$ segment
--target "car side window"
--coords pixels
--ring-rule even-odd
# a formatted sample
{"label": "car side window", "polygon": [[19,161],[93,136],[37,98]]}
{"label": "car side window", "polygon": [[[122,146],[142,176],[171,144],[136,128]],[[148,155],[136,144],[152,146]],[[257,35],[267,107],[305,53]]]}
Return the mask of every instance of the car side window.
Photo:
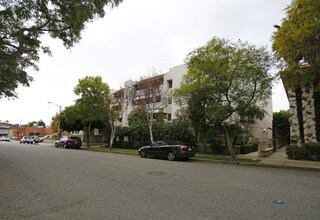
{"label": "car side window", "polygon": [[161,145],[158,141],[154,141],[156,142],[153,142],[152,146],[160,146]]}
{"label": "car side window", "polygon": [[78,137],[71,137],[71,139],[78,141],[80,141],[80,138]]}
{"label": "car side window", "polygon": [[156,141],[151,145],[154,146],[159,146],[166,145],[166,143],[162,141]]}

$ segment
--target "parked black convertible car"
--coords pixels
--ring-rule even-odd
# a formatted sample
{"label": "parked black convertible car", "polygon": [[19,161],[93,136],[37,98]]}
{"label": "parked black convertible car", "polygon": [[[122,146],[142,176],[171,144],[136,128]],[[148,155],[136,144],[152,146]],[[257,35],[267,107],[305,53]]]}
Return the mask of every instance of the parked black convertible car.
{"label": "parked black convertible car", "polygon": [[172,161],[179,158],[184,160],[188,160],[190,156],[191,157],[195,157],[195,148],[191,146],[188,146],[180,142],[174,141],[156,141],[151,144],[152,145],[146,146],[142,146],[144,147],[139,148],[139,156],[143,158],[150,156],[151,157],[159,157],[166,158],[171,161]]}

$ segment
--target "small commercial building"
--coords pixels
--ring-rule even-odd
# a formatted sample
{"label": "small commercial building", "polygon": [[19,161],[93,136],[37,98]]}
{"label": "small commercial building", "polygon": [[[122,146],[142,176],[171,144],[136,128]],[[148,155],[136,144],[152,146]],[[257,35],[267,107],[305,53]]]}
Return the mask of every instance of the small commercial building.
{"label": "small commercial building", "polygon": [[0,122],[0,137],[4,136],[9,138],[10,139],[16,139],[17,131],[18,126],[16,125],[11,124],[6,122]]}

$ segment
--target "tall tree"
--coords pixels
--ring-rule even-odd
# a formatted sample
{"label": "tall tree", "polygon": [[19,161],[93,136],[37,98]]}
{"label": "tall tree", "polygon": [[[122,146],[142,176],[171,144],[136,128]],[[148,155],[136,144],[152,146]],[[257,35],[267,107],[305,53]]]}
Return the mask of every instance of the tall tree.
{"label": "tall tree", "polygon": [[154,75],[154,76],[144,79],[138,82],[134,86],[134,91],[132,100],[135,105],[136,106],[145,113],[147,119],[150,138],[151,143],[154,142],[153,131],[153,127],[155,119],[155,115],[162,112],[165,99],[162,88],[163,84],[163,75]]}
{"label": "tall tree", "polygon": [[[249,115],[253,119],[257,118],[262,119],[265,113],[264,106],[271,95],[272,78],[269,72],[273,64],[273,60],[270,54],[263,48],[258,48],[252,45],[239,41],[235,43],[219,38],[214,38],[205,45],[191,52],[186,59],[188,70],[181,88],[175,91],[175,95],[184,100],[188,104],[190,118],[194,125],[198,126],[200,119],[204,127],[211,126],[221,131],[224,136],[226,145],[229,149],[231,155],[235,160],[236,156],[232,145],[233,141],[233,136],[230,130],[230,126],[239,122],[240,115]],[[206,136],[206,130],[200,130],[203,137]]]}
{"label": "tall tree", "polygon": [[302,87],[313,88],[314,92],[313,96],[315,105],[316,137],[317,141],[320,142],[320,60],[320,2],[313,0],[293,0],[292,4],[286,9],[287,15],[280,26],[276,25],[277,30],[273,36],[273,49],[277,57],[283,60],[283,67],[280,73],[283,81],[287,82],[290,90],[295,92],[296,96],[297,114],[299,125],[301,143],[304,142],[303,120],[302,99]]}
{"label": "tall tree", "polygon": [[28,75],[26,71],[28,67],[32,67],[38,71],[37,63],[41,51],[50,55],[50,49],[42,43],[41,36],[47,33],[50,37],[62,40],[65,47],[70,48],[81,39],[81,31],[85,28],[85,24],[92,21],[97,17],[104,17],[105,13],[105,7],[114,7],[120,4],[123,0],[92,0],[88,1],[70,0],[8,0],[4,1],[0,1],[0,81],[1,85],[0,92],[0,98],[7,97],[17,97],[15,91],[18,85],[28,86],[32,79],[32,77]]}
{"label": "tall tree", "polygon": [[109,86],[103,82],[101,76],[91,77],[93,76],[88,76],[80,79],[78,85],[74,89],[74,93],[81,97],[76,100],[76,106],[78,110],[77,117],[81,119],[83,127],[87,137],[87,146],[90,147],[90,138],[93,128],[92,126],[94,122],[101,121],[106,121],[107,115],[104,110],[105,103],[108,103],[110,99],[110,95]]}
{"label": "tall tree", "polygon": [[320,15],[320,2],[312,0],[293,0],[292,4],[287,9],[287,16],[282,22],[281,26],[275,26],[277,29],[273,36],[273,49],[278,57],[283,59],[285,63],[282,75],[289,78],[290,87],[294,87],[304,85],[310,83],[310,81],[315,81],[319,82],[320,56],[320,21],[319,23]]}
{"label": "tall tree", "polygon": [[80,108],[79,110],[76,105],[69,105],[71,106],[66,106],[64,110],[61,113],[61,115],[57,114],[53,120],[52,123],[55,127],[56,131],[57,130],[57,126],[59,118],[60,118],[60,129],[62,129],[64,131],[79,131],[83,129],[82,121],[80,117],[79,118],[80,113],[79,115]]}

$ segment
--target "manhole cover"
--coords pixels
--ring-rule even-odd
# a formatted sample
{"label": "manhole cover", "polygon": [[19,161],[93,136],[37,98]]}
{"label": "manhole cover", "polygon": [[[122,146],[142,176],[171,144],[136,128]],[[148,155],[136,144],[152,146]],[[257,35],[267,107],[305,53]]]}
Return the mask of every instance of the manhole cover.
{"label": "manhole cover", "polygon": [[282,200],[277,200],[273,202],[280,205],[281,205],[286,203]]}
{"label": "manhole cover", "polygon": [[155,171],[147,173],[150,175],[157,176],[161,176],[167,174],[165,172]]}

